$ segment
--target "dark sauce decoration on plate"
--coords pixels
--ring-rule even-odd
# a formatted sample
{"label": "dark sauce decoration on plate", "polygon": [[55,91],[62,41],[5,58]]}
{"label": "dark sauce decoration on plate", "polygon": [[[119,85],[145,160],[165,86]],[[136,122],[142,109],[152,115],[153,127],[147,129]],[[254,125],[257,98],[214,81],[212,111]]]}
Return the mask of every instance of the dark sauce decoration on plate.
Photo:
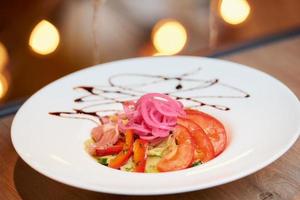
{"label": "dark sauce decoration on plate", "polygon": [[[228,111],[231,109],[224,105],[211,104],[203,101],[203,99],[214,98],[221,98],[238,99],[249,98],[250,94],[242,90],[227,84],[223,83],[218,79],[210,79],[206,80],[204,79],[192,78],[191,76],[201,71],[201,67],[197,69],[177,76],[172,76],[156,75],[132,73],[124,73],[113,75],[108,78],[108,85],[98,86],[80,86],[73,88],[76,90],[82,90],[87,94],[75,99],[74,102],[78,104],[89,104],[84,106],[79,109],[73,109],[72,111],[50,112],[48,113],[52,115],[66,118],[85,119],[90,120],[98,124],[102,122],[102,117],[108,114],[102,115],[99,113],[108,113],[112,114],[120,111],[123,109],[107,109],[105,108],[97,109],[97,107],[105,105],[115,105],[130,100],[137,100],[139,97],[149,92],[138,88],[143,88],[149,86],[166,83],[174,84],[173,89],[163,93],[169,95],[179,101],[185,101],[192,104],[189,108],[197,108],[206,106],[223,111]],[[200,94],[199,90],[207,90],[215,85],[237,93],[234,95],[196,95],[187,97],[181,94],[185,92],[195,91]],[[126,80],[121,85],[115,82],[116,79],[125,78],[132,79],[141,79],[142,77],[143,82],[126,86]],[[185,86],[187,84],[195,84],[191,87]],[[145,81],[146,79],[150,81]]]}

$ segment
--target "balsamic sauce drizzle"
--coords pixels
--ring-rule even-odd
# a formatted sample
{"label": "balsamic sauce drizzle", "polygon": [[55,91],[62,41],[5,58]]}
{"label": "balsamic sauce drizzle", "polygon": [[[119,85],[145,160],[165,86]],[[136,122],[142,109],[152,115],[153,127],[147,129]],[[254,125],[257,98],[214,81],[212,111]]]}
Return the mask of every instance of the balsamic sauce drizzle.
{"label": "balsamic sauce drizzle", "polygon": [[[195,104],[189,107],[197,108],[205,106],[224,111],[230,111],[229,107],[221,105],[207,103],[198,99],[217,98],[249,98],[250,94],[240,89],[227,84],[223,83],[218,79],[212,79],[208,80],[191,78],[190,76],[200,72],[202,68],[196,68],[198,69],[176,76],[171,76],[155,75],[131,73],[125,73],[113,75],[108,78],[108,85],[98,86],[80,86],[73,88],[76,90],[81,90],[88,94],[75,99],[74,102],[78,104],[88,104],[81,107],[70,112],[50,112],[49,114],[66,118],[85,119],[90,120],[98,124],[102,122],[102,113],[116,113],[121,111],[121,109],[102,109],[95,111],[99,105],[121,105],[122,102],[130,100],[134,101],[147,92],[141,89],[136,89],[166,82],[174,83],[174,89],[165,93],[180,101],[182,100]],[[193,91],[198,93],[202,92],[200,90],[209,88],[214,86],[221,86],[239,94],[237,95],[198,95],[186,97],[181,93]],[[116,83],[115,79],[126,78],[143,78],[143,82],[141,83],[126,85],[126,80],[120,84]],[[188,83],[196,85],[192,87],[184,87]],[[149,79],[151,81],[145,81]]]}

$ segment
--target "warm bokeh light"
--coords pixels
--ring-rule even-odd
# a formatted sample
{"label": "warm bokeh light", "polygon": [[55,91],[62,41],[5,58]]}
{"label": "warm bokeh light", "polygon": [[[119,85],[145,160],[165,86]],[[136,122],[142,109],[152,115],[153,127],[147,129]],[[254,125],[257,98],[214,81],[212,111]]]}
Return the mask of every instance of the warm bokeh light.
{"label": "warm bokeh light", "polygon": [[158,52],[154,53],[153,52],[153,56],[165,56],[166,54]]}
{"label": "warm bokeh light", "polygon": [[6,77],[2,74],[0,74],[0,99],[4,97],[6,95],[8,88],[8,83]]}
{"label": "warm bokeh light", "polygon": [[0,71],[2,71],[7,63],[8,61],[8,54],[6,49],[4,45],[0,42]]}
{"label": "warm bokeh light", "polygon": [[230,24],[235,25],[239,24],[245,21],[249,15],[250,13],[250,6],[247,0],[222,0],[220,6],[220,14],[224,21]]}
{"label": "warm bokeh light", "polygon": [[160,21],[154,26],[152,34],[152,40],[153,44],[157,51],[156,55],[173,55],[181,51],[184,47],[187,41],[187,33],[183,25],[177,21],[173,20],[164,20]]}
{"label": "warm bokeh light", "polygon": [[58,45],[60,40],[59,33],[55,26],[46,20],[43,20],[37,24],[31,33],[29,41],[29,44],[33,51],[39,54],[44,55],[54,52]]}

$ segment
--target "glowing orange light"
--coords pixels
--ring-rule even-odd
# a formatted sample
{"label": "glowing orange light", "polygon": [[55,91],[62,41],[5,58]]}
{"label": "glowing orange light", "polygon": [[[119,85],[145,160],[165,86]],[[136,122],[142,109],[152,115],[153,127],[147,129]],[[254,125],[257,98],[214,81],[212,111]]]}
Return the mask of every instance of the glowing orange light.
{"label": "glowing orange light", "polygon": [[152,33],[152,42],[157,51],[158,52],[154,55],[173,55],[181,51],[184,47],[187,41],[187,33],[185,28],[182,24],[175,20],[162,20],[157,23],[154,27]]}
{"label": "glowing orange light", "polygon": [[7,92],[8,88],[8,82],[6,78],[3,74],[0,74],[0,99],[4,97]]}
{"label": "glowing orange light", "polygon": [[245,21],[248,17],[251,9],[249,3],[246,1],[248,0],[222,0],[220,6],[220,14],[224,21],[230,24],[235,25],[239,24]]}
{"label": "glowing orange light", "polygon": [[4,45],[0,42],[0,71],[2,71],[7,63],[8,61],[8,54]]}
{"label": "glowing orange light", "polygon": [[60,39],[59,33],[55,26],[46,20],[43,20],[36,25],[31,33],[29,41],[29,45],[32,49],[35,52],[39,54],[44,55],[49,54],[55,51],[59,43]]}
{"label": "glowing orange light", "polygon": [[166,56],[168,54],[160,53],[161,52],[157,52],[152,54],[154,55],[152,56]]}

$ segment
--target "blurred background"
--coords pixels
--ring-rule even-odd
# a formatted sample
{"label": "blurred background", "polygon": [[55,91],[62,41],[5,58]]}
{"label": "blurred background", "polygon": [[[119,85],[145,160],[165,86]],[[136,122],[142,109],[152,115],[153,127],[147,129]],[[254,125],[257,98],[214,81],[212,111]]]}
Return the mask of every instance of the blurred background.
{"label": "blurred background", "polygon": [[231,50],[261,39],[284,33],[288,33],[300,30],[300,0],[294,0],[187,0],[181,1],[173,0],[55,0],[1,0],[0,5],[0,105],[26,98],[48,83],[62,76],[77,70],[93,65],[126,58],[143,56],[184,55],[211,56],[222,52]]}

